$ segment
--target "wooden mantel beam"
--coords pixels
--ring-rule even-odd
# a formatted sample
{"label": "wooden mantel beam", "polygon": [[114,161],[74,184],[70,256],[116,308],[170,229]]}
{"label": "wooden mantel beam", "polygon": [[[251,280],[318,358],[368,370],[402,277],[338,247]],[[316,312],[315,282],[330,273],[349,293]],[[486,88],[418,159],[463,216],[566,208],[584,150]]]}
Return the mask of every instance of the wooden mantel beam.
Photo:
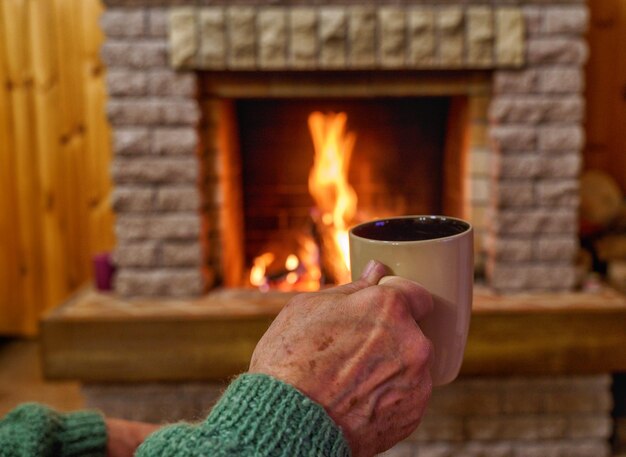
{"label": "wooden mantel beam", "polygon": [[[50,379],[71,379],[87,382],[207,381],[227,378],[245,370],[257,341],[291,295],[279,293],[260,294],[254,291],[229,289],[215,292],[196,300],[124,300],[86,290],[55,310],[43,320],[41,335],[44,373]],[[462,374],[491,376],[584,374],[626,372],[626,297],[610,290],[592,294],[576,293],[499,296],[478,287],[475,294],[473,315]]]}

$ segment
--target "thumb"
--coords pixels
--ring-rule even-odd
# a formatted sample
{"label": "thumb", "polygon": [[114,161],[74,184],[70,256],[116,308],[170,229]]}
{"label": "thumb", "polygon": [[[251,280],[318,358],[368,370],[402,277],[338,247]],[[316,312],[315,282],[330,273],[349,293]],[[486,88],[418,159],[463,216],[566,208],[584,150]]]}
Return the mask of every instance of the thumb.
{"label": "thumb", "polygon": [[348,295],[371,286],[377,285],[380,280],[381,279],[389,274],[389,269],[383,264],[374,260],[370,260],[366,265],[359,279],[353,282],[321,291],[323,293],[332,293],[336,294],[338,293]]}

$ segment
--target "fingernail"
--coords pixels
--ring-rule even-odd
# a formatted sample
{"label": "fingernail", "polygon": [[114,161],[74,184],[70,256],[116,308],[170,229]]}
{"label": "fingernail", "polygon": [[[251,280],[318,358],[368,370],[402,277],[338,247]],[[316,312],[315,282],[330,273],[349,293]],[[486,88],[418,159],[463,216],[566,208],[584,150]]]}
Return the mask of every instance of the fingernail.
{"label": "fingernail", "polygon": [[370,260],[366,265],[362,273],[361,278],[366,279],[370,276],[375,269],[377,264],[378,263],[374,260]]}

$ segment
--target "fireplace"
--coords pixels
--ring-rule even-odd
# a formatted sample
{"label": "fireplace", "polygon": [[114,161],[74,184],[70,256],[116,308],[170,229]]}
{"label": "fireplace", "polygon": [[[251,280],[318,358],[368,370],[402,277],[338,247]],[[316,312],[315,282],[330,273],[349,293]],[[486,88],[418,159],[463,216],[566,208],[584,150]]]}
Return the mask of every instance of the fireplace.
{"label": "fireplace", "polygon": [[[280,116],[264,109],[298,103],[325,110],[357,110],[348,122],[356,125],[363,110],[354,106],[396,102],[412,112],[411,103],[430,102],[435,112],[442,97],[447,101],[446,133],[437,157],[429,157],[431,185],[435,202],[395,210],[399,212],[439,212],[467,217],[477,229],[477,272],[485,272],[489,286],[500,292],[570,290],[576,285],[574,258],[577,248],[578,176],[583,135],[582,66],[586,58],[585,31],[586,11],[578,2],[556,6],[535,2],[512,5],[462,3],[439,6],[423,3],[302,6],[288,1],[267,5],[232,4],[200,6],[196,3],[128,8],[123,0],[112,0],[102,22],[107,38],[102,54],[108,66],[109,116],[114,132],[114,207],[117,213],[116,292],[126,296],[197,296],[217,286],[241,285],[255,255],[250,245],[267,241],[260,220],[253,217],[250,199],[258,196],[250,174],[256,160],[241,118]],[[372,195],[358,183],[369,164],[357,166],[351,173],[364,204]],[[396,196],[399,202],[411,188],[393,189],[387,180],[386,198]],[[398,167],[399,178],[420,168]]]}

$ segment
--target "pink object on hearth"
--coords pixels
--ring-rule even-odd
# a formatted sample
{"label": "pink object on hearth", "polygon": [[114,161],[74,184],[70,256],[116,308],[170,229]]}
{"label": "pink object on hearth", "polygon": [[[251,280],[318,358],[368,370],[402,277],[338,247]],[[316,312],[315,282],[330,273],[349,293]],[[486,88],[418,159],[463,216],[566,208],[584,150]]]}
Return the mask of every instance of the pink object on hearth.
{"label": "pink object on hearth", "polygon": [[100,253],[93,256],[93,260],[94,280],[95,286],[98,291],[112,291],[112,281],[115,268],[113,264],[111,254],[107,252],[103,253]]}

